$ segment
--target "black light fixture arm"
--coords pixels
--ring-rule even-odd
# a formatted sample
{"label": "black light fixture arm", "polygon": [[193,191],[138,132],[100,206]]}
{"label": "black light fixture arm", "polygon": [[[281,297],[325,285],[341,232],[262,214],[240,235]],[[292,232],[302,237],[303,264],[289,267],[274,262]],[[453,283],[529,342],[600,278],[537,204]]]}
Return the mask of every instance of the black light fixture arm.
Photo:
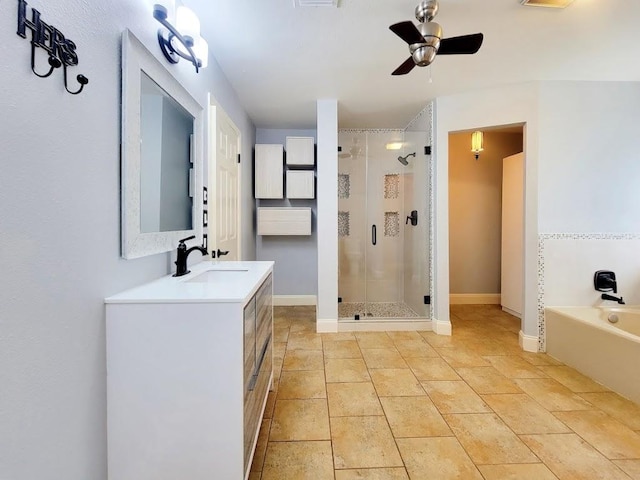
{"label": "black light fixture arm", "polygon": [[[161,50],[168,61],[173,64],[178,63],[180,57],[191,62],[198,73],[201,65],[200,61],[193,50],[193,39],[188,36],[183,36],[178,32],[176,28],[167,21],[167,11],[162,5],[155,4],[153,14],[154,18],[164,26],[169,32],[165,32],[162,28],[158,30],[158,40]],[[186,54],[180,50],[174,47],[172,42],[176,38],[184,47],[189,54]]]}

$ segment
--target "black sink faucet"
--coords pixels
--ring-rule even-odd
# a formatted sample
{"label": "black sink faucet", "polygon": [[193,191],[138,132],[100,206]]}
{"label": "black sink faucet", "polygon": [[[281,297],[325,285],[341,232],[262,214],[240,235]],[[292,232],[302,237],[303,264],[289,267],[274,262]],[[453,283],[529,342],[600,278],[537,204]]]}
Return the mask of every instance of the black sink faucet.
{"label": "black sink faucet", "polygon": [[176,273],[172,276],[179,277],[187,274],[191,272],[187,268],[187,259],[190,253],[196,250],[199,250],[203,256],[209,255],[207,251],[204,247],[199,246],[195,246],[188,249],[187,248],[184,242],[196,238],[195,235],[180,240],[177,248]]}

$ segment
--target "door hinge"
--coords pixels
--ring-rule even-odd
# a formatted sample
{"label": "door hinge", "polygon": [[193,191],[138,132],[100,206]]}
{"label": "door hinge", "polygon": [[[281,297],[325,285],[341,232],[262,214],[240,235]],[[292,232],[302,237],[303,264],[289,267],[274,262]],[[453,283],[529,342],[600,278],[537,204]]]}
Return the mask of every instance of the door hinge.
{"label": "door hinge", "polygon": [[237,163],[240,164],[241,162],[241,155],[239,152],[237,155]]}
{"label": "door hinge", "polygon": [[424,303],[425,305],[429,305],[431,302],[431,300],[430,295],[426,295],[425,297],[424,295]]}
{"label": "door hinge", "polygon": [[431,146],[425,146],[424,149],[424,154],[427,155],[431,155]]}

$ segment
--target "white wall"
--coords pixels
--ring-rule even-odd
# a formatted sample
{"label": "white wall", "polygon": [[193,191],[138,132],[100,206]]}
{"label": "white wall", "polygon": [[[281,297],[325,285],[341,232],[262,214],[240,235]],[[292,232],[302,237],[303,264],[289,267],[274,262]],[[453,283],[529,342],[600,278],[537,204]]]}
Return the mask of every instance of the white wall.
{"label": "white wall", "polygon": [[338,311],[337,307],[338,287],[338,154],[338,105],[336,100],[326,99],[317,101],[317,228],[321,239],[318,243],[318,284],[317,331],[337,331]]}
{"label": "white wall", "polygon": [[545,306],[578,306],[617,305],[609,301],[602,301],[600,292],[595,290],[593,281],[594,273],[598,270],[611,270],[615,272],[618,289],[617,295],[623,296],[626,303],[632,305],[640,305],[640,235],[597,234],[588,236],[577,234],[554,234],[542,239],[544,264],[543,289]]}
{"label": "white wall", "polygon": [[640,82],[550,82],[542,84],[540,91],[540,157],[539,180],[547,194],[540,196],[540,233],[571,232],[613,232],[624,233],[640,231],[640,196],[637,191],[640,184],[640,162],[638,158],[638,140],[640,136]]}
{"label": "white wall", "polygon": [[[0,76],[3,88],[0,94],[2,163],[0,178],[0,366],[0,478],[10,480],[106,480],[106,394],[104,297],[166,274],[174,267],[169,253],[128,261],[120,258],[120,39],[124,28],[130,28],[164,64],[156,39],[157,23],[151,16],[150,3],[118,0],[99,4],[81,0],[33,1],[28,3],[41,11],[43,20],[56,27],[77,44],[80,65],[69,70],[71,80],[80,72],[91,81],[80,95],[73,96],[64,91],[61,70],[43,80],[30,72],[30,42],[16,35],[17,2],[0,2]],[[213,58],[208,68],[198,75],[186,62],[168,67],[204,107],[209,89],[243,133],[243,150],[250,153],[256,131],[233,90]],[[255,251],[251,218],[243,226],[244,252]],[[44,69],[47,57],[38,51],[38,69]],[[247,183],[243,205],[253,203]]]}
{"label": "white wall", "polygon": [[[256,236],[256,259],[274,261],[274,295],[317,295],[317,241],[318,235],[316,218],[317,218],[316,200],[290,199],[280,200],[256,200],[257,206],[278,206],[311,207],[312,211],[312,234],[308,236]],[[256,143],[267,144],[279,144],[286,145],[286,136],[300,136],[316,138],[316,130],[282,129],[265,129],[257,128],[256,133]]]}

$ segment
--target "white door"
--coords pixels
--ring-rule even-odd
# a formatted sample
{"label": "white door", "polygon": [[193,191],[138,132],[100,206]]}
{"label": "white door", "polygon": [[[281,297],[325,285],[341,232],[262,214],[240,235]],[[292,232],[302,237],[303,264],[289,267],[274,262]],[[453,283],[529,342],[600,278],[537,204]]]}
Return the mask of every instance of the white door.
{"label": "white door", "polygon": [[501,279],[501,302],[503,309],[521,318],[522,312],[523,290],[524,224],[524,153],[519,153],[503,159],[502,212],[502,240]]}
{"label": "white door", "polygon": [[[211,214],[209,221],[209,247],[211,252],[216,252],[215,259],[225,261],[241,259],[239,230],[240,222],[240,181],[238,157],[240,150],[240,132],[222,109],[218,106],[213,106],[210,110],[210,124],[215,132],[215,136],[210,149],[211,154],[210,169],[210,180],[209,185],[213,188],[209,195]],[[218,255],[219,251],[228,254]]]}

